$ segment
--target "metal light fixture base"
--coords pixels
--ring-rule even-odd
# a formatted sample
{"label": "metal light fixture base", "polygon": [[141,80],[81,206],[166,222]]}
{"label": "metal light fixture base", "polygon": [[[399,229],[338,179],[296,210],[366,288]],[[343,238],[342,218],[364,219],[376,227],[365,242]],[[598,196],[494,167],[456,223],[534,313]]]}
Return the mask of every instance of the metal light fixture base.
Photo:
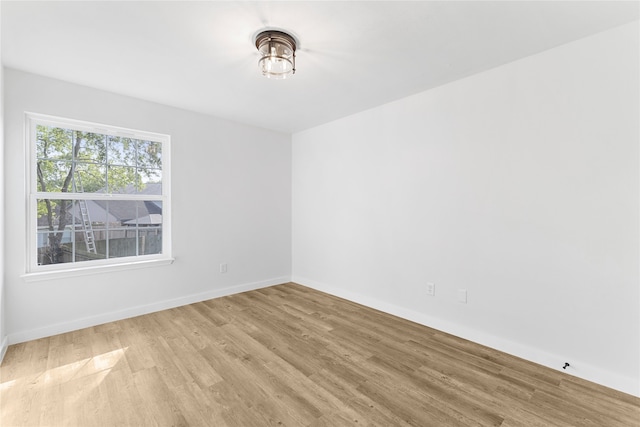
{"label": "metal light fixture base", "polygon": [[292,36],[282,31],[274,30],[266,30],[259,33],[255,39],[255,45],[261,56],[258,63],[260,70],[265,77],[273,79],[284,79],[294,74],[296,70],[295,60],[296,42]]}

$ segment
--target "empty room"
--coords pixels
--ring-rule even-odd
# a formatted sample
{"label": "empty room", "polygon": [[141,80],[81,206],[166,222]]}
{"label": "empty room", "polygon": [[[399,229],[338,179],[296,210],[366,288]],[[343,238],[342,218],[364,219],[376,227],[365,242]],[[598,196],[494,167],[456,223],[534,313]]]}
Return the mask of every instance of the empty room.
{"label": "empty room", "polygon": [[640,2],[624,1],[1,1],[0,9],[0,427],[49,426],[567,426],[640,427]]}

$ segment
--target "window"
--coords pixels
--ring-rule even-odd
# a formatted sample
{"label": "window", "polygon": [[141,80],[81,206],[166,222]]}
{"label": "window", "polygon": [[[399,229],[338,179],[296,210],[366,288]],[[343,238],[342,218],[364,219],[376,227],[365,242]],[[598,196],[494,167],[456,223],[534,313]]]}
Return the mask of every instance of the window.
{"label": "window", "polygon": [[27,134],[29,151],[28,206],[28,260],[27,273],[43,273],[85,271],[103,267],[134,266],[171,260],[170,245],[169,148],[170,136],[27,113]]}

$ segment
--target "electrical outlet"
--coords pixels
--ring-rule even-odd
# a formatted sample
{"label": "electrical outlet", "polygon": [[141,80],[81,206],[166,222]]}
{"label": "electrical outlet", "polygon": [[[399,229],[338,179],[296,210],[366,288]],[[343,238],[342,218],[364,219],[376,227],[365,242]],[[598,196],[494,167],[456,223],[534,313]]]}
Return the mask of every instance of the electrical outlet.
{"label": "electrical outlet", "polygon": [[435,283],[429,282],[427,284],[427,295],[432,296],[436,295],[435,294]]}
{"label": "electrical outlet", "polygon": [[221,263],[219,267],[220,273],[227,273],[227,264],[225,263]]}

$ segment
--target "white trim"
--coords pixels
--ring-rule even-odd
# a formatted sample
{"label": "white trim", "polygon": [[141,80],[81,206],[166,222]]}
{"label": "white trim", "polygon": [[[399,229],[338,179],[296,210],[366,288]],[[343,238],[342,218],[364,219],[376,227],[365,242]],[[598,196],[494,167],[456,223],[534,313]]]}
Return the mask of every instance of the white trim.
{"label": "white trim", "polygon": [[5,336],[2,340],[2,341],[0,345],[0,364],[2,364],[2,362],[7,351],[8,350],[9,342],[8,336]]}
{"label": "white trim", "polygon": [[[26,237],[27,235],[25,273],[22,277],[28,281],[49,279],[55,277],[69,277],[110,271],[143,267],[154,265],[165,265],[173,262],[172,254],[171,207],[171,139],[170,135],[137,130],[29,112],[25,112],[25,158],[27,163],[26,190]],[[162,195],[85,193],[39,192],[35,175],[37,161],[35,150],[36,124],[63,127],[67,127],[71,129],[156,142],[162,144]],[[37,199],[58,199],[64,196],[65,199],[78,200],[141,200],[160,201],[162,205],[162,254],[84,261],[80,263],[70,263],[50,265],[38,265],[36,253],[37,229]]]}
{"label": "white trim", "polygon": [[40,328],[11,333],[8,337],[9,344],[14,344],[42,338],[111,322],[142,315],[190,304],[221,297],[289,282],[290,276],[282,276],[262,281],[236,285],[220,289],[211,290],[206,292],[184,296],[173,299],[152,303],[147,305],[131,307],[126,309],[59,323]]}
{"label": "white trim", "polygon": [[620,375],[572,358],[571,365],[567,371],[560,369],[567,359],[561,355],[546,352],[478,330],[388,303],[380,300],[301,277],[294,275],[291,280],[296,283],[372,308],[463,338],[550,368],[560,372],[582,378],[635,396],[640,397],[640,379]]}
{"label": "white trim", "polygon": [[[62,267],[66,266],[67,268],[61,268],[57,270],[42,271],[31,273],[27,273],[21,276],[26,282],[31,282],[88,275],[143,268],[162,266],[172,264],[174,260],[173,258],[165,258],[140,261],[137,257],[136,261],[124,262],[120,262],[116,264],[94,265],[76,267],[80,263],[61,264]],[[68,268],[72,264],[74,267]]]}
{"label": "white trim", "polygon": [[31,112],[25,112],[25,116],[31,120],[43,124],[55,126],[66,125],[78,130],[86,132],[98,132],[102,134],[136,139],[151,140],[158,142],[164,142],[169,136],[165,134],[151,132],[121,127],[99,123],[73,119]]}
{"label": "white trim", "polygon": [[142,194],[125,194],[93,193],[83,193],[61,192],[52,192],[48,193],[42,192],[36,192],[32,193],[33,199],[50,199],[54,198],[59,199],[90,200],[121,200],[154,201],[164,201],[165,196],[160,195]]}

